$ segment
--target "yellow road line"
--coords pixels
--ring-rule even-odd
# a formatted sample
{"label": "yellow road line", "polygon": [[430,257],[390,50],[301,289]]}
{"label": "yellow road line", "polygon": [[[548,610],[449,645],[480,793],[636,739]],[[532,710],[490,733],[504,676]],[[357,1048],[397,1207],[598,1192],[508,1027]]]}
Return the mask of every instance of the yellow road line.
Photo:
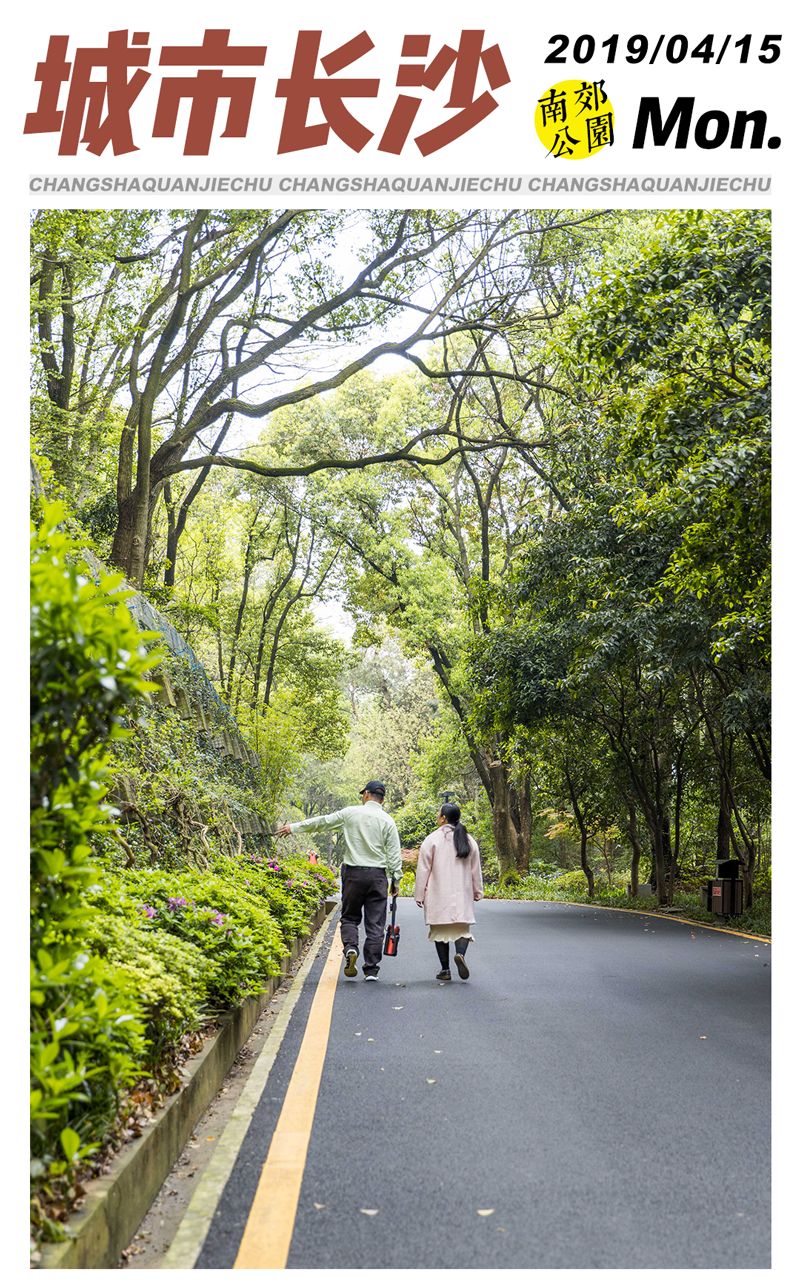
{"label": "yellow road line", "polygon": [[284,1269],[288,1257],[329,1035],[334,998],[341,958],[341,946],[335,936],[327,960],[318,983],[301,1046],[285,1097],[283,1106],[261,1174],[233,1269]]}
{"label": "yellow road line", "polygon": [[579,903],[563,900],[530,900],[534,902],[541,902],[556,905],[563,904],[567,906],[580,907],[601,911],[629,913],[636,916],[656,917],[673,922],[684,924],[719,933],[724,933],[757,941],[766,944],[771,944],[771,938],[755,934],[717,926],[707,923],[688,919],[665,913],[661,913],[644,909],[633,909],[590,903]]}
{"label": "yellow road line", "polygon": [[205,1241],[222,1193],[229,1178],[283,1042],[295,1007],[309,973],[320,951],[336,910],[328,915],[308,948],[271,1027],[269,1035],[257,1059],[212,1155],[201,1176],[184,1215],[168,1249],[158,1264],[159,1269],[193,1269]]}

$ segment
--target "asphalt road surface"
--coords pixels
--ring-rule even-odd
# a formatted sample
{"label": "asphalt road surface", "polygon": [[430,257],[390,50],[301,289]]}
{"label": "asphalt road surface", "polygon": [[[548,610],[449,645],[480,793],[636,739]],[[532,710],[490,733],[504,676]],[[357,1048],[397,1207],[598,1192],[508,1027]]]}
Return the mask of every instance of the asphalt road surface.
{"label": "asphalt road surface", "polygon": [[[480,903],[468,982],[436,983],[438,962],[414,903],[400,900],[401,941],[398,958],[384,962],[377,985],[340,977],[287,1266],[291,1268],[761,1268],[769,1266],[769,945],[656,917],[575,906],[510,902]],[[326,955],[325,945],[315,961],[197,1261],[198,1269],[233,1265]]]}

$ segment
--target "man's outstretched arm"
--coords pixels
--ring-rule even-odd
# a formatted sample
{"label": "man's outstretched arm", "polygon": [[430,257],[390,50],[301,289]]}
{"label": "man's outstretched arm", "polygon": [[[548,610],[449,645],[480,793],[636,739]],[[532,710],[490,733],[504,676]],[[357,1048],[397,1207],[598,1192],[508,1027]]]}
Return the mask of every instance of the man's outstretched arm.
{"label": "man's outstretched arm", "polygon": [[327,815],[315,816],[293,823],[284,823],[277,828],[278,835],[285,836],[297,832],[316,830],[320,831],[331,830],[342,825],[348,808],[345,808]]}

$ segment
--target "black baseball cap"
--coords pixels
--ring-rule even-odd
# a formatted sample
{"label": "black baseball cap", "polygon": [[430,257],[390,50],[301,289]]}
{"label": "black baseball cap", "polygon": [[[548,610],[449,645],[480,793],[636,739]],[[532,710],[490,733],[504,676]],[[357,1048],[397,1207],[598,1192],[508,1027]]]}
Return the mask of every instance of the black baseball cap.
{"label": "black baseball cap", "polygon": [[373,795],[377,795],[386,796],[386,789],[385,784],[377,780],[370,780],[361,791],[360,794],[367,792]]}

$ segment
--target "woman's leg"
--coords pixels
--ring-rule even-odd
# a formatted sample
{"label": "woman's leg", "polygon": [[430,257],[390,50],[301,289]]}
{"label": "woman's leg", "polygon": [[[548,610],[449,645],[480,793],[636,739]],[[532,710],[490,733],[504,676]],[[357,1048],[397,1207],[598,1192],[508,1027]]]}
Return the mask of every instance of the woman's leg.
{"label": "woman's leg", "polygon": [[468,979],[470,973],[465,961],[465,954],[469,941],[468,939],[461,937],[455,941],[455,962],[459,977],[463,980]]}
{"label": "woman's leg", "polygon": [[437,953],[442,969],[449,970],[449,943],[446,942],[434,941]]}

